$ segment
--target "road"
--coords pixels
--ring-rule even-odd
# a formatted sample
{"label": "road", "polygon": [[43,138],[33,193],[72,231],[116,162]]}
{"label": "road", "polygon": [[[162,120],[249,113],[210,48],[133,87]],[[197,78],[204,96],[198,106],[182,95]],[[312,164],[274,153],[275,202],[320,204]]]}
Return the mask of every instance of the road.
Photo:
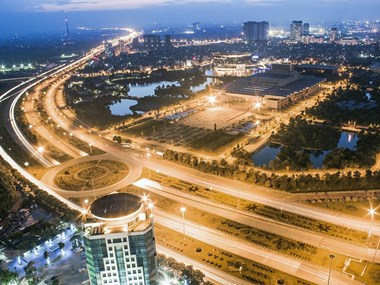
{"label": "road", "polygon": [[[84,124],[77,120],[69,110],[63,110],[61,114],[52,106],[47,109],[49,115],[68,132],[75,134],[79,138],[85,141],[90,142],[96,147],[106,152],[113,154],[127,163],[143,166],[186,181],[191,181],[197,184],[208,187],[212,187],[222,192],[236,196],[241,194],[241,198],[271,206],[278,208],[282,208],[287,211],[328,222],[333,223],[363,231],[368,231],[369,227],[369,221],[365,218],[357,218],[343,214],[338,215],[334,212],[326,210],[318,210],[314,207],[298,203],[294,200],[294,196],[288,193],[267,188],[262,186],[252,185],[234,181],[218,176],[206,174],[195,170],[165,161],[152,159],[146,160],[146,152],[136,149],[132,150],[128,150],[117,147],[103,138],[96,135],[96,132],[89,132],[87,129],[78,127]],[[373,226],[373,234],[380,235],[380,222],[375,222]],[[68,117],[71,120],[67,121]]]}
{"label": "road", "polygon": [[[296,260],[281,254],[269,250],[254,246],[250,244],[234,238],[229,235],[220,232],[197,224],[188,220],[185,220],[186,235],[194,237],[201,241],[212,245],[219,248],[225,249],[234,254],[265,265],[290,274],[317,284],[326,284],[328,276],[328,268],[321,267],[307,262]],[[174,216],[160,210],[154,210],[155,222],[182,233],[183,229],[183,222],[181,216]],[[361,284],[361,282],[352,279],[346,275],[336,272],[332,272],[330,284],[340,285]]]}
{"label": "road", "polygon": [[240,210],[192,195],[183,193],[176,189],[163,186],[156,182],[146,179],[142,179],[135,182],[134,185],[151,192],[189,206],[223,217],[259,229],[302,242],[304,242],[322,249],[360,259],[372,260],[376,250],[325,235],[303,229],[262,217],[249,212]]}
{"label": "road", "polygon": [[161,245],[156,244],[157,251],[162,254],[166,255],[166,256],[175,258],[176,260],[184,263],[188,265],[192,265],[196,269],[201,270],[205,275],[206,277],[216,284],[231,285],[252,285],[252,283],[223,272],[215,268],[196,261],[176,252]]}
{"label": "road", "polygon": [[[141,165],[154,169],[158,169],[164,173],[169,174],[175,177],[190,181],[195,181],[199,184],[209,187],[225,190],[223,192],[235,195],[239,195],[243,198],[269,205],[273,205],[273,200],[277,200],[277,207],[291,212],[296,209],[299,208],[299,213],[315,218],[315,208],[305,209],[306,205],[297,205],[295,209],[293,201],[290,205],[288,198],[292,196],[282,192],[270,191],[273,193],[269,193],[267,188],[260,192],[266,197],[260,197],[259,187],[255,186],[255,198],[249,190],[237,192],[237,183],[225,180],[218,185],[216,180],[222,179],[218,177],[213,177],[213,182],[210,184],[210,176],[187,169],[179,170],[181,167],[176,166],[175,171],[172,165],[165,166],[166,162],[158,162],[152,159],[149,161],[140,158],[134,151],[132,157],[130,152],[106,144],[110,142],[98,137],[94,137],[94,134],[87,131],[88,130],[77,126],[83,126],[83,123],[75,119],[70,111],[60,110],[54,107],[53,98],[47,97],[50,105],[46,107],[50,116],[64,128],[74,132],[77,137],[90,141],[97,147],[115,155],[120,160],[132,165],[133,170],[130,176],[131,179],[127,179],[120,182],[117,188],[127,185],[137,178],[141,172]],[[339,252],[350,255],[359,256],[370,260],[372,255],[372,250],[355,247],[351,248],[349,244],[340,243],[342,248],[338,248]],[[92,197],[95,191],[72,192],[70,193],[54,188],[56,192],[66,197]],[[60,167],[48,172],[44,177],[50,177],[50,181],[43,179],[48,185],[53,186],[51,177],[54,177],[54,172],[63,169]],[[330,222],[338,220],[333,217],[336,213],[330,213],[323,217],[319,213],[319,219]],[[116,187],[108,187],[108,188],[96,190],[96,195],[103,195],[114,190]],[[332,249],[336,250],[331,239],[327,242],[319,245],[327,249]],[[313,244],[316,240],[308,236],[300,235],[304,237],[303,241]],[[343,217],[343,225],[347,225],[347,221],[352,222],[352,217]],[[368,222],[361,223],[360,219],[362,229],[366,230],[370,226]],[[208,178],[201,180],[202,176],[206,176]],[[70,116],[70,122],[66,120],[68,116]],[[140,151],[140,156],[146,154]],[[229,187],[222,187],[221,185],[229,185]],[[92,158],[83,158],[84,161]],[[240,182],[239,189],[243,186]],[[374,231],[377,229],[375,224]],[[55,93],[51,92],[49,96]],[[267,194],[271,194],[269,198]]]}
{"label": "road", "polygon": [[[131,168],[129,176],[116,185],[92,191],[71,192],[59,190],[55,187],[51,177],[62,168],[72,163],[93,159],[92,157],[82,157],[75,162],[70,162],[58,166],[49,171],[47,176],[43,178],[43,181],[39,181],[29,174],[20,166],[0,147],[0,153],[10,164],[29,180],[42,189],[48,192],[75,209],[82,211],[83,209],[62,197],[87,197],[93,193],[97,195],[103,195],[130,184],[140,176],[142,167],[147,167],[154,170],[158,170],[164,174],[207,187],[211,187],[225,193],[274,207],[298,214],[365,231],[369,229],[369,221],[363,218],[354,218],[350,216],[341,215],[325,210],[317,210],[316,208],[298,203],[292,200],[292,195],[287,193],[278,191],[255,185],[250,185],[233,181],[225,178],[203,173],[165,161],[153,158],[147,159],[146,152],[137,149],[127,150],[116,146],[83,124],[68,110],[57,109],[55,97],[57,85],[46,97],[45,107],[52,120],[74,136],[106,152],[104,157],[116,159],[126,162]],[[327,269],[296,261],[290,258],[248,245],[239,240],[231,242],[231,238],[210,229],[189,223],[189,234],[209,243],[214,243],[222,248],[232,248],[236,254],[245,255],[267,265],[306,279],[311,281],[326,282]],[[14,115],[16,103],[30,88],[48,78],[75,68],[75,64],[79,64],[94,54],[90,54],[85,57],[71,64],[52,71],[48,76],[34,79],[27,84],[21,84],[19,88],[27,86],[19,92],[15,89],[10,93],[1,95],[0,99],[16,94],[9,110],[10,122],[9,127],[13,135],[19,143],[23,145],[28,153],[38,156],[42,164],[49,167],[56,163],[47,160],[42,154],[37,153],[34,147],[27,141],[17,125]],[[357,282],[345,280],[348,278],[334,272],[331,284],[358,284]],[[182,229],[182,224],[178,227],[179,222],[165,215],[159,223]],[[247,218],[235,211],[234,215],[246,223],[253,223],[254,217]],[[379,222],[375,222],[372,227],[372,233],[379,235],[380,231]],[[318,237],[306,234],[304,238],[307,242],[317,242]],[[285,234],[285,228],[281,228],[278,230]],[[92,52],[101,52],[100,48]],[[341,279],[348,283],[339,283]],[[262,223],[263,228],[269,225]],[[332,241],[327,242],[330,247]]]}

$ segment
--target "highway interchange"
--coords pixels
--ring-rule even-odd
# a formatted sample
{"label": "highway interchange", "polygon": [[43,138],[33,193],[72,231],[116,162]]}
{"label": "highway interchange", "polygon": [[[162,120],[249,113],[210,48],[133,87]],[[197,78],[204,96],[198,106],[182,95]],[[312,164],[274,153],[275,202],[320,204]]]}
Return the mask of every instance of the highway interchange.
{"label": "highway interchange", "polygon": [[[0,148],[0,155],[24,176],[43,190],[48,192],[78,211],[84,211],[83,208],[71,202],[67,198],[87,198],[93,195],[101,196],[133,183],[145,189],[198,208],[204,207],[206,202],[187,197],[185,194],[158,187],[143,181],[137,181],[141,174],[144,167],[161,172],[167,175],[200,185],[217,189],[222,192],[267,205],[290,212],[328,222],[352,228],[365,232],[369,230],[369,224],[368,217],[357,218],[318,209],[294,201],[292,195],[259,186],[253,186],[240,183],[238,191],[236,181],[210,175],[164,161],[147,157],[146,149],[124,149],[114,144],[105,137],[103,133],[99,133],[78,120],[70,110],[64,108],[64,102],[61,97],[60,88],[67,78],[66,74],[73,71],[95,55],[103,51],[102,47],[98,47],[80,59],[63,66],[59,66],[36,77],[29,79],[0,96],[0,101],[11,99],[8,112],[9,120],[7,127],[15,141],[31,156],[36,157],[43,166],[50,168],[44,177],[40,181],[25,170],[23,166],[17,164],[4,149]],[[28,90],[39,85],[48,84],[52,84],[43,103],[46,112],[53,122],[69,133],[92,146],[97,148],[107,153],[99,157],[118,160],[127,163],[132,171],[126,177],[116,185],[89,191],[74,192],[60,189],[54,185],[53,176],[58,172],[69,165],[94,158],[75,147],[64,142],[54,145],[64,152],[70,155],[76,159],[61,164],[38,151],[28,140],[19,128],[15,115],[16,103],[26,95],[29,96]],[[193,222],[186,221],[187,234],[196,237],[200,240],[228,250],[239,255],[318,284],[326,284],[328,275],[328,269],[260,248],[225,235],[215,230],[201,226]],[[340,253],[349,256],[372,260],[376,250],[310,232],[304,232],[297,228],[269,221],[240,210],[226,208],[211,202],[207,202],[207,209],[221,216],[233,217],[237,221],[286,236]],[[38,122],[38,116],[34,112],[33,100],[29,100],[29,105],[25,105],[26,111],[33,125],[46,140],[59,140],[58,136]],[[174,216],[160,210],[155,210],[156,222],[181,232],[182,228],[182,221],[179,216]],[[243,280],[238,281],[221,272],[215,272],[201,264],[196,264],[220,284],[248,284]],[[338,272],[333,272],[330,284],[362,284]],[[372,234],[380,235],[380,224],[376,221],[372,227]],[[157,246],[161,252],[168,251],[161,246]],[[190,263],[189,258],[176,257]],[[380,263],[379,253],[374,259]],[[133,32],[130,39],[138,34]]]}

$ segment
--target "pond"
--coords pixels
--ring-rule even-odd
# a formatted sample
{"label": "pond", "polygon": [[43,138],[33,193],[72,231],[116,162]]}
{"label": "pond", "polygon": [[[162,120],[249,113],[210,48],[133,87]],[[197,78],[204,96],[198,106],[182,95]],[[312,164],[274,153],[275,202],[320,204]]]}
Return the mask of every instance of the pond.
{"label": "pond", "polygon": [[193,92],[198,92],[203,90],[208,86],[206,85],[211,85],[209,84],[213,83],[213,79],[208,77],[205,82],[199,85],[189,87],[191,88],[189,89]]}
{"label": "pond", "polygon": [[[157,81],[159,82],[140,84],[129,84],[130,91],[128,93],[129,96],[137,97],[140,98],[155,95],[155,90],[158,86],[162,86],[173,85],[179,86],[181,84],[177,81]],[[138,101],[127,99],[122,99],[117,101],[114,101],[112,105],[109,105],[112,115],[122,115],[133,114],[129,107],[136,105]],[[190,89],[193,92],[198,92],[204,90],[208,84],[212,83],[212,78],[207,78],[205,82],[201,84],[195,86],[191,86]],[[209,72],[206,69],[205,73]]]}
{"label": "pond", "polygon": [[109,105],[112,115],[116,115],[121,116],[126,115],[133,114],[132,110],[129,108],[135,105],[137,105],[137,100],[127,99],[120,99],[122,100],[114,101],[113,104]]}
{"label": "pond", "polygon": [[159,81],[159,82],[140,84],[130,84],[129,86],[130,90],[128,93],[129,96],[139,97],[143,97],[155,95],[155,89],[159,86],[160,86],[164,85],[165,87],[168,85],[173,85],[179,86],[179,82],[175,81]]}
{"label": "pond", "polygon": [[[252,160],[255,166],[268,166],[270,161],[276,159],[276,157],[280,152],[282,147],[278,145],[271,145],[267,144],[257,152],[252,155]],[[358,139],[357,133],[347,132],[341,132],[341,136],[337,145],[338,148],[347,148],[351,150],[355,150]],[[314,168],[321,168],[323,165],[323,161],[327,154],[331,152],[331,150],[323,150],[321,151],[311,151],[310,156],[310,160]]]}

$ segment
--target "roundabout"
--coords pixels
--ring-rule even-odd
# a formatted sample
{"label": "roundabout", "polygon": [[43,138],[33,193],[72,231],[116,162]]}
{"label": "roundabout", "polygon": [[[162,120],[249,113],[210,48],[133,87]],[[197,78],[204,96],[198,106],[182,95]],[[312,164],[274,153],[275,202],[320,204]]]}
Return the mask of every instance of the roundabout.
{"label": "roundabout", "polygon": [[125,164],[119,161],[107,159],[96,159],[73,164],[61,170],[55,175],[54,180],[55,186],[63,190],[76,191],[83,191],[101,188],[113,185],[125,178],[129,172],[129,167]]}
{"label": "roundabout", "polygon": [[135,166],[132,162],[131,166],[126,160],[122,160],[108,154],[105,154],[95,157],[86,156],[79,159],[68,161],[51,169],[40,179],[57,193],[68,198],[87,198],[93,195],[104,195],[122,188],[132,183],[140,177],[142,168]]}

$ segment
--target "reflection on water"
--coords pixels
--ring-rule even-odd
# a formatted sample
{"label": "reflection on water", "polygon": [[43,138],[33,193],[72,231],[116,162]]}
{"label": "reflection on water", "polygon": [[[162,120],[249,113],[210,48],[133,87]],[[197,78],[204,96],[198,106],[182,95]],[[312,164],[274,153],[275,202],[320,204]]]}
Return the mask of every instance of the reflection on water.
{"label": "reflection on water", "polygon": [[122,99],[118,101],[114,101],[113,104],[109,106],[112,114],[113,115],[123,116],[124,115],[133,114],[132,110],[129,108],[137,104],[137,102],[136,100],[126,99]]}
{"label": "reflection on water", "polygon": [[160,86],[164,85],[165,87],[168,85],[173,85],[179,86],[179,82],[173,81],[175,82],[169,81],[158,81],[160,82],[141,84],[130,84],[129,86],[130,90],[128,93],[129,96],[139,97],[154,96],[155,94],[155,89],[159,86]]}
{"label": "reflection on water", "polygon": [[347,148],[351,150],[355,149],[358,139],[359,139],[357,133],[349,132],[342,132],[341,135],[340,139],[338,143],[337,147]]}
{"label": "reflection on water", "polygon": [[203,90],[214,81],[213,80],[212,78],[207,78],[205,82],[199,85],[195,86],[191,86],[190,89],[193,92],[198,92]]}
{"label": "reflection on water", "polygon": [[[180,83],[176,81],[159,81],[159,82],[140,84],[129,84],[130,89],[128,93],[129,96],[142,98],[148,96],[155,96],[155,90],[158,86],[162,86],[167,87],[168,85],[172,86],[173,84],[179,87]],[[114,101],[112,105],[109,106],[111,111],[112,115],[122,115],[133,114],[129,107],[136,105],[138,101],[127,99],[122,99],[118,101]],[[198,92],[204,90],[207,86],[213,82],[213,78],[206,78],[206,81],[203,83],[195,86],[191,86],[190,89],[193,92]],[[205,70],[205,75],[213,71],[211,70]]]}
{"label": "reflection on water", "polygon": [[[252,155],[252,160],[254,165],[261,166],[268,166],[270,161],[276,159],[276,156],[281,152],[281,146],[271,145],[266,145],[261,149]],[[337,145],[338,148],[347,148],[351,150],[356,149],[357,141],[358,141],[358,137],[357,133],[347,132],[341,132],[341,136]],[[331,152],[331,150],[324,150],[320,151],[310,151],[310,160],[314,168],[321,168],[323,165],[323,161],[327,154]]]}
{"label": "reflection on water", "polygon": [[268,166],[269,161],[274,160],[281,150],[281,148],[280,146],[270,145],[266,145],[259,151],[253,154],[252,158],[254,165],[260,166],[264,166],[264,165]]}

